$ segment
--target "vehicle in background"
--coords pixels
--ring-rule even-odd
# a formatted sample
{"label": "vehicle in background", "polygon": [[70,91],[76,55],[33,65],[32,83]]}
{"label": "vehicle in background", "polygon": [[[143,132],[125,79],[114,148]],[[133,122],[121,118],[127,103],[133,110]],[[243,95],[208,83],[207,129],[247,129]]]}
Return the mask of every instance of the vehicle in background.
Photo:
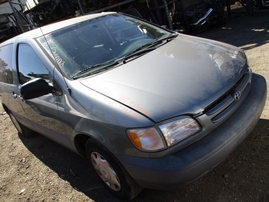
{"label": "vehicle in background", "polygon": [[197,31],[202,31],[209,27],[210,26],[217,24],[221,24],[225,21],[223,20],[224,14],[224,8],[223,1],[221,0],[191,0],[187,1],[183,0],[177,0],[175,4],[174,20],[176,24],[179,24],[181,28],[184,32]]}
{"label": "vehicle in background", "polygon": [[74,16],[75,12],[75,9],[74,4],[72,0],[41,0],[37,1],[33,0],[27,0],[25,4],[24,11],[23,9],[24,14],[29,15],[33,23],[36,27],[39,27],[59,20],[64,18],[68,16]]}
{"label": "vehicle in background", "polygon": [[[269,0],[253,0],[252,3],[253,8],[259,10],[264,8],[268,8],[269,6]],[[247,2],[247,0],[240,0],[239,2],[244,6],[246,6]]]}
{"label": "vehicle in background", "polygon": [[[261,5],[264,7],[269,7],[269,1],[267,0],[260,0],[261,1]],[[260,1],[258,0],[256,0],[258,1]]]}
{"label": "vehicle in background", "polygon": [[17,28],[11,15],[9,14],[0,14],[0,42],[4,41],[10,38],[15,36],[19,33]]}

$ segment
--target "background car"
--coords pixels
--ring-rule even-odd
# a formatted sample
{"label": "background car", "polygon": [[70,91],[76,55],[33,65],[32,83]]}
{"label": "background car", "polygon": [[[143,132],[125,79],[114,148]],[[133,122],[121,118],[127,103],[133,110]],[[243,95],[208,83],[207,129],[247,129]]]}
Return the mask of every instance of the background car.
{"label": "background car", "polygon": [[15,24],[11,17],[7,14],[0,14],[0,42],[4,42],[3,41],[15,36],[19,33]]}

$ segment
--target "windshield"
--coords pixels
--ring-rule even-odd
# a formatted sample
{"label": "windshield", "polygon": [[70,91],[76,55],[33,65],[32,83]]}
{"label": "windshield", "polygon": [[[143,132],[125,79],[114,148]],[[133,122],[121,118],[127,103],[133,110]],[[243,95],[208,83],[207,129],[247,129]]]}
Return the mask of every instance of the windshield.
{"label": "windshield", "polygon": [[89,69],[91,74],[100,71],[103,63],[104,69],[111,65],[107,64],[113,64],[136,50],[148,47],[146,46],[169,36],[173,33],[131,17],[122,15],[115,14],[100,17],[74,25],[46,35],[46,40],[43,36],[38,40],[51,56],[55,59],[59,66],[66,75],[71,78],[78,78],[81,72],[85,72]]}

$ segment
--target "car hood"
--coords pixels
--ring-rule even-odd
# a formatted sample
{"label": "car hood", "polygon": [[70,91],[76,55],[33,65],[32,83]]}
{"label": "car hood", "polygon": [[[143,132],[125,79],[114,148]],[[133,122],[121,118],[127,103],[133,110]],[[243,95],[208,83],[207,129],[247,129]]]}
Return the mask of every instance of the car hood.
{"label": "car hood", "polygon": [[216,100],[235,84],[244,73],[247,67],[247,62],[244,52],[238,48],[218,42],[185,35],[179,35],[178,37],[164,45],[144,55],[125,64],[95,76],[85,78],[79,81],[85,86],[125,105],[157,122],[181,115],[202,113],[203,109]]}

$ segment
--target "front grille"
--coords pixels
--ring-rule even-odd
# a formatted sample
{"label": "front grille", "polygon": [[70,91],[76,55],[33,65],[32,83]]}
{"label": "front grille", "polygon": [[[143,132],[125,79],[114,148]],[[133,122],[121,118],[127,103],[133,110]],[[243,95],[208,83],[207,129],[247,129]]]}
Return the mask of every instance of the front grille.
{"label": "front grille", "polygon": [[[209,117],[211,117],[211,122],[216,123],[222,120],[234,111],[236,107],[237,106],[245,99],[250,89],[251,71],[247,71],[239,80],[236,84],[223,95],[213,103],[208,106],[205,110],[205,114]],[[237,93],[236,95],[235,97],[235,93]]]}

